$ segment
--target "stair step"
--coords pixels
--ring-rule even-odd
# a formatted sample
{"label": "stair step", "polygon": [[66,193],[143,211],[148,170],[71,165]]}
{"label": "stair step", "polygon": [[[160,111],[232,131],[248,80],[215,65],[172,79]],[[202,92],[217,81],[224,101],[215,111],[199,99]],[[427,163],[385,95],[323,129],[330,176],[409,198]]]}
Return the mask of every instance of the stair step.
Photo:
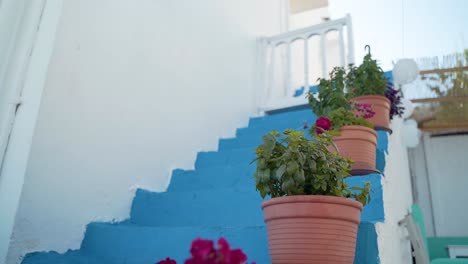
{"label": "stair step", "polygon": [[47,252],[40,252],[30,253],[25,256],[21,264],[108,264],[94,257],[85,256],[82,252],[75,250],[70,250],[65,253],[61,254],[53,251]]}
{"label": "stair step", "polygon": [[[156,193],[138,189],[133,202],[131,213],[131,223],[147,226],[242,226],[257,225],[261,226],[263,223],[263,214],[260,207],[262,199],[253,186],[246,186],[242,188],[235,189],[231,188],[195,191]],[[363,222],[375,223],[384,221],[383,200],[382,196],[381,175],[377,174],[369,174],[371,175],[350,177],[345,180],[351,186],[363,186],[367,180],[371,182],[373,191],[372,196],[372,200],[364,209],[361,216]]]}
{"label": "stair step", "polygon": [[[231,138],[221,139],[218,146],[219,151],[229,150],[239,148],[249,148],[253,150],[260,144],[262,143],[262,139],[263,135],[271,131],[265,131],[249,131],[253,133],[247,133],[241,132],[241,134],[235,138]],[[378,141],[377,139],[377,144],[376,148],[385,152],[387,152],[388,138],[388,133],[384,131],[377,131]],[[308,130],[303,130],[307,138],[311,138],[308,135]],[[282,131],[281,129],[277,131]]]}
{"label": "stair step", "polygon": [[304,109],[306,110],[291,111],[269,115],[264,116],[260,117],[252,118],[249,121],[249,127],[253,127],[260,126],[270,123],[275,123],[277,124],[285,121],[291,121],[298,122],[299,124],[305,120],[310,120],[310,119],[314,120],[316,119],[316,115],[309,109]]}
{"label": "stair step", "polygon": [[242,165],[249,164],[256,158],[255,149],[248,147],[250,148],[239,148],[228,150],[219,151],[219,152],[214,151],[202,152],[198,153],[197,158],[195,162],[195,169],[200,169],[208,167],[219,166],[224,166],[228,165],[233,166],[240,164]]}
{"label": "stair step", "polygon": [[[41,252],[28,254],[23,260],[22,264],[131,264],[154,263],[169,257],[181,263],[190,256],[189,249],[192,240],[199,237],[216,241],[221,237],[225,237],[233,248],[241,248],[247,255],[250,261],[266,264],[271,263],[268,253],[266,226],[234,227],[207,227],[203,228],[197,227],[149,227],[133,225],[126,223],[113,224],[109,223],[92,223],[87,226],[86,233],[80,251],[69,251],[63,254],[52,252]],[[374,225],[362,222],[359,226],[356,248],[356,255],[354,264],[375,264],[379,263],[378,253],[377,236]]]}
{"label": "stair step", "polygon": [[194,239],[200,237],[206,239],[211,239],[216,241],[221,237],[226,238],[230,244],[232,248],[241,248],[247,255],[250,261],[255,261],[258,263],[271,263],[268,253],[266,229],[265,226],[224,227],[149,227],[124,224],[93,223],[88,225],[85,237],[82,244],[82,251],[88,255],[100,258],[107,264],[132,264],[155,263],[168,257],[175,259],[177,263],[181,263],[190,256],[189,252],[191,243]]}
{"label": "stair step", "polygon": [[193,191],[204,190],[218,188],[241,188],[247,186],[254,188],[255,186],[255,180],[253,175],[256,169],[255,164],[240,164],[236,166],[217,166],[199,169],[197,170],[182,170],[178,169],[173,171],[170,184],[167,191],[170,192]]}
{"label": "stair step", "polygon": [[263,216],[260,206],[262,199],[256,191],[253,185],[250,190],[242,190],[220,189],[204,191],[192,191],[177,193],[172,192],[158,193],[138,189],[134,199],[131,211],[131,222],[137,224],[147,226],[237,226],[263,226]]}
{"label": "stair step", "polygon": [[366,223],[360,223],[358,231],[358,239],[357,239],[354,264],[380,264],[378,245],[377,234],[374,224]]}

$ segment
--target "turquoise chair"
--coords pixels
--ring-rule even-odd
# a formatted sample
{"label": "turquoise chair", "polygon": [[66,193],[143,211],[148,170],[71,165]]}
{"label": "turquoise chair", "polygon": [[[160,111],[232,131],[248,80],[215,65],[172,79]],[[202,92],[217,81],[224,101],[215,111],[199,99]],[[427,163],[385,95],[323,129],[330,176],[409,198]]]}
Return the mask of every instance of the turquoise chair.
{"label": "turquoise chair", "polygon": [[[450,245],[468,245],[468,237],[461,237],[453,238],[447,237],[427,238],[423,215],[421,208],[417,205],[412,205],[412,219],[417,226],[419,230],[416,231],[418,237],[420,233],[420,238],[416,238],[422,240],[423,247],[420,248],[425,252],[420,252],[420,254],[424,254],[427,256],[422,262],[426,262],[425,259],[430,260],[430,264],[468,264],[468,259],[459,258],[457,259],[450,259],[448,255],[447,246]],[[416,249],[413,242],[414,238],[411,238],[413,246]],[[412,232],[408,229],[410,236]],[[416,264],[420,264],[417,261]],[[420,263],[422,264],[426,264],[426,263]]]}

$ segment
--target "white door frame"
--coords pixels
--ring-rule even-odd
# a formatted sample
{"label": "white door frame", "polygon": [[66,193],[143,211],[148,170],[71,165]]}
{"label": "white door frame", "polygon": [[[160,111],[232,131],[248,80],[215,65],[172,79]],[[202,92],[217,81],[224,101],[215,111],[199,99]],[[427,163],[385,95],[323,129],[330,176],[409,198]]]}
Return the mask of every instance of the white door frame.
{"label": "white door frame", "polygon": [[0,84],[3,89],[8,107],[0,109],[1,118],[4,125],[0,125],[3,129],[0,133],[0,158],[0,206],[1,210],[0,225],[0,264],[5,262],[16,214],[19,204],[31,147],[32,141],[48,70],[49,63],[53,50],[56,32],[62,11],[62,0],[2,0],[0,4],[0,22],[4,22],[15,27],[8,30],[6,38],[8,47],[5,59],[0,66]]}

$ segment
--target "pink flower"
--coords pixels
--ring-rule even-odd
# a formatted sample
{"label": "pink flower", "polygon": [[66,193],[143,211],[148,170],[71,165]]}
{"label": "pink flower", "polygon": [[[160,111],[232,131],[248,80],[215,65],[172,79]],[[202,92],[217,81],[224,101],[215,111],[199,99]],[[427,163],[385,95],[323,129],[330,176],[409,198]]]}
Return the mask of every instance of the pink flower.
{"label": "pink flower", "polygon": [[319,117],[316,121],[315,125],[316,127],[316,132],[317,134],[321,134],[325,131],[331,130],[330,129],[332,125],[331,122],[328,118],[324,117]]}
{"label": "pink flower", "polygon": [[[239,249],[231,249],[229,244],[226,239],[222,238],[218,239],[218,249],[215,249],[213,241],[209,240],[204,240],[200,238],[196,238],[192,243],[190,252],[191,252],[192,257],[184,262],[184,264],[243,264],[247,262],[247,257],[243,251]],[[174,260],[168,258],[155,264],[177,264]],[[255,262],[251,263],[255,264]]]}
{"label": "pink flower", "polygon": [[169,258],[165,258],[167,259],[157,262],[156,264],[176,264],[176,261]]}
{"label": "pink flower", "polygon": [[214,245],[213,241],[209,240],[204,240],[200,238],[196,238],[192,243],[190,252],[191,252],[193,258],[198,259],[207,259],[210,253],[214,252]]}
{"label": "pink flower", "polygon": [[356,103],[355,108],[356,106],[357,111],[357,115],[366,119],[372,118],[375,114],[376,113],[372,110],[372,106],[371,104],[363,103]]}
{"label": "pink flower", "polygon": [[221,238],[218,241],[218,253],[220,253],[223,257],[223,259],[230,259],[231,249],[230,251],[230,246],[226,240],[227,239]]}
{"label": "pink flower", "polygon": [[303,129],[307,129],[308,128],[308,124],[307,121],[305,121],[303,127]]}
{"label": "pink flower", "polygon": [[225,263],[234,264],[242,264],[246,262],[247,260],[247,256],[242,252],[243,251],[239,249],[235,249],[230,252],[230,257],[228,262]]}

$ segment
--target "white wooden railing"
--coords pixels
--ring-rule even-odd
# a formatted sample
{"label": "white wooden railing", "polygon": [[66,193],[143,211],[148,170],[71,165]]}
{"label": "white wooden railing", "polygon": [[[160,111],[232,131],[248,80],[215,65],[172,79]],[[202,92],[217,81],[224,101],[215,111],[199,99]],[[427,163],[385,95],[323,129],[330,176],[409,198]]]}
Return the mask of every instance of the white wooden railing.
{"label": "white wooden railing", "polygon": [[[311,72],[315,73],[314,76],[326,77],[330,69],[335,66],[344,66],[354,62],[354,51],[353,42],[352,23],[350,14],[343,18],[329,21],[316,25],[284,33],[274,36],[263,38],[260,40],[262,53],[260,56],[263,66],[260,81],[263,88],[259,100],[260,108],[260,112],[281,108],[289,107],[306,103],[305,96],[293,97],[296,90],[302,87],[309,87],[316,84],[316,80],[311,80]],[[303,46],[301,52],[301,58],[303,65],[303,80],[299,84],[292,85],[293,64],[298,63],[297,59],[291,56],[292,50],[292,46],[295,41],[303,41]],[[317,48],[320,50],[318,58],[311,58],[310,39],[316,36],[319,37],[320,44]],[[329,46],[327,42],[327,35],[334,31],[338,33],[337,46],[339,48]],[[338,58],[337,65],[326,65],[330,57],[334,57]],[[320,66],[315,69],[311,69],[311,61],[317,62],[320,61]]]}

